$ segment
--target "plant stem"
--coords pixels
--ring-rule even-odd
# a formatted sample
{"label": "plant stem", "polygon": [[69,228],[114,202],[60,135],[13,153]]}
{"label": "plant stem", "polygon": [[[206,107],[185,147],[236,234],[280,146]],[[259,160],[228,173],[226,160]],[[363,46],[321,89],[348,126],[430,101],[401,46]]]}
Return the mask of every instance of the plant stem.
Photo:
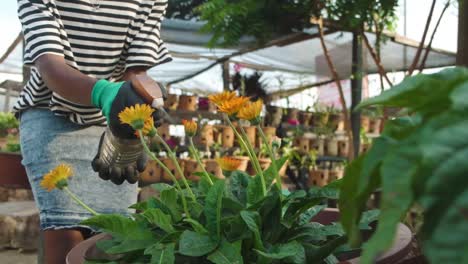
{"label": "plant stem", "polygon": [[168,157],[172,160],[175,165],[178,172],[181,176],[182,181],[185,187],[188,191],[190,196],[194,202],[196,202],[196,198],[188,183],[178,162],[175,154],[172,150],[167,144],[164,140],[157,132],[155,136],[160,142],[161,142],[168,153]]}
{"label": "plant stem", "polygon": [[276,184],[279,189],[280,191],[282,187],[281,184],[281,179],[279,175],[276,159],[275,155],[270,146],[267,140],[267,138],[263,131],[263,130],[259,124],[257,125],[257,129],[259,132],[266,147],[269,154],[270,158],[272,162],[272,165],[276,181]]}
{"label": "plant stem", "polygon": [[174,175],[168,167],[160,160],[155,156],[153,152],[151,152],[146,143],[144,139],[143,134],[141,130],[138,130],[140,140],[146,153],[149,155],[152,160],[156,161],[161,168],[170,176],[176,187],[181,194],[181,196],[183,207],[185,213],[188,218],[191,218],[188,209],[186,200],[184,194],[183,196],[183,191],[179,183]]}
{"label": "plant stem", "polygon": [[205,168],[205,167],[202,162],[197,149],[196,149],[194,144],[193,142],[193,138],[191,137],[189,137],[190,146],[191,146],[193,154],[197,162],[202,169],[205,176],[210,185],[213,185],[211,178]]}
{"label": "plant stem", "polygon": [[239,125],[240,129],[243,136],[247,146],[250,150],[252,154],[252,158],[253,158],[252,162],[256,164],[261,181],[263,194],[264,194],[265,197],[267,193],[267,188],[265,179],[262,168],[261,167],[258,158],[255,153],[254,149],[250,141],[248,140],[247,135],[245,131],[242,126],[243,125]]}
{"label": "plant stem", "polygon": [[99,215],[99,213],[98,213],[91,208],[82,201],[73,193],[67,188],[69,187],[63,187],[63,189],[74,201],[80,205],[85,209],[95,216]]}
{"label": "plant stem", "polygon": [[225,113],[224,117],[227,122],[232,129],[233,129],[234,133],[238,139],[241,146],[243,148],[246,150],[257,174],[261,175],[262,183],[262,192],[265,197],[266,195],[266,189],[265,182],[263,177],[263,173],[260,167],[257,167],[257,165],[254,161],[254,159],[255,153],[250,150],[245,142],[243,138],[236,129],[227,115]]}

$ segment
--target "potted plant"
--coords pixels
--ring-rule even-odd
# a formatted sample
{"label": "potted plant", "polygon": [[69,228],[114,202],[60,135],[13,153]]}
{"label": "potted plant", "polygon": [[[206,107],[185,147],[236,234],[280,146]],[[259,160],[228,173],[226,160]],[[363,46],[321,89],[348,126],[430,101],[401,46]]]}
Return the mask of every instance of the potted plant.
{"label": "potted plant", "polygon": [[[81,244],[71,251],[67,259],[68,264],[82,263],[85,255],[91,263],[195,263],[296,263],[337,262],[339,258],[347,259],[341,254],[355,250],[345,246],[347,239],[340,226],[336,224],[338,213],[334,218],[321,217],[321,223],[314,222],[313,217],[327,213],[318,214],[326,207],[322,203],[328,199],[336,199],[338,195],[337,189],[342,183],[335,182],[323,189],[285,193],[281,191],[281,180],[277,172],[285,161],[285,157],[276,159],[271,146],[268,151],[272,164],[266,171],[259,168],[258,160],[244,132],[236,132],[236,137],[247,150],[255,165],[257,173],[253,178],[237,170],[239,163],[235,158],[223,157],[218,160],[226,179],[218,179],[204,170],[200,174],[200,182],[196,185],[190,184],[184,176],[178,181],[174,175],[146,146],[145,134],[158,136],[157,130],[150,126],[146,130],[142,125],[147,119],[143,116],[135,114],[133,119],[123,120],[139,132],[141,141],[151,158],[157,162],[173,179],[174,185],[158,184],[153,186],[160,192],[160,196],[132,206],[140,212],[129,218],[118,215],[100,215],[72,195],[75,200],[96,216],[81,223],[99,229],[110,235],[106,239],[102,236]],[[232,126],[231,118],[239,118],[248,120],[259,128],[259,133],[263,133],[258,122],[261,102],[248,103],[242,98],[236,98],[226,107],[223,101],[217,103],[221,111],[225,113],[226,122]],[[53,190],[57,188],[71,194],[66,184],[71,170],[61,169],[48,174],[41,185]],[[379,213],[372,211],[364,214],[360,219],[360,227],[365,230],[373,229],[370,224]],[[186,122],[185,129],[191,139],[196,132],[196,122]],[[176,170],[180,171],[175,155],[168,146],[164,145],[169,157],[176,165]],[[105,252],[108,256],[88,254],[91,248]],[[194,151],[197,162],[201,163],[199,156]],[[210,99],[216,102],[222,95]],[[132,110],[128,108],[128,116],[132,116]],[[94,246],[89,248],[90,241]],[[193,141],[189,140],[193,149]],[[150,113],[147,117],[150,123]]]}
{"label": "potted plant", "polygon": [[19,122],[13,114],[8,112],[0,112],[0,150],[5,148],[8,142],[13,140],[13,138],[17,138],[18,132],[17,130],[19,126]]}

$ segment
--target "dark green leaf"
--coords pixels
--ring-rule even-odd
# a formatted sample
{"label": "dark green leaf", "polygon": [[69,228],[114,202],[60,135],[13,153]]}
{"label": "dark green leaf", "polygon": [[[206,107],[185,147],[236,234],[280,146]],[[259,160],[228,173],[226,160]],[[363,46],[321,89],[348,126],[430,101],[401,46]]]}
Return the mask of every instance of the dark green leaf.
{"label": "dark green leaf", "polygon": [[88,219],[81,222],[81,224],[99,228],[109,233],[118,238],[138,240],[149,240],[153,238],[151,231],[138,223],[126,217],[119,215],[114,215],[110,214],[108,215],[100,215],[94,216]]}
{"label": "dark green leaf", "polygon": [[247,188],[247,205],[251,205],[256,203],[263,198],[264,198],[263,193],[263,189],[262,185],[261,178],[258,174],[250,179],[249,184]]}
{"label": "dark green leaf", "polygon": [[207,259],[216,264],[243,264],[243,258],[241,254],[241,247],[242,241],[237,241],[233,243],[230,243],[224,239],[223,238],[220,245],[217,250],[210,254],[207,258]]}
{"label": "dark green leaf", "polygon": [[191,225],[195,232],[202,234],[207,234],[209,233],[199,222],[195,220],[190,218],[187,218],[182,221],[189,223]]}
{"label": "dark green leaf", "polygon": [[250,231],[254,234],[255,244],[255,248],[258,249],[262,249],[264,248],[262,240],[260,234],[261,223],[260,216],[257,212],[249,211],[241,211],[240,215],[242,219],[247,226]]}
{"label": "dark green leaf", "polygon": [[149,209],[142,213],[141,215],[146,218],[149,223],[157,226],[163,230],[168,233],[174,232],[175,231],[173,225],[172,227],[172,223],[171,216],[163,213],[160,209]]}
{"label": "dark green leaf", "polygon": [[224,181],[218,181],[212,187],[208,193],[206,197],[204,210],[204,214],[206,218],[206,225],[207,229],[212,235],[216,235],[219,240],[221,232],[221,225],[220,227],[221,220],[222,202],[224,191],[225,186]]}
{"label": "dark green leaf", "polygon": [[306,250],[310,250],[313,252],[308,252],[307,255],[307,263],[318,263],[332,254],[336,248],[346,243],[347,239],[344,235],[340,237],[336,238],[328,242],[324,245],[317,248],[307,248],[306,246]]}
{"label": "dark green leaf", "polygon": [[286,244],[282,244],[273,246],[269,252],[264,252],[259,250],[255,250],[258,254],[268,259],[273,260],[285,260],[281,263],[295,263],[299,264],[302,263],[306,264],[305,252],[304,248],[301,244],[296,241],[293,241]]}
{"label": "dark green leaf", "polygon": [[245,206],[247,203],[247,188],[249,184],[250,176],[243,172],[238,171],[234,171],[227,181],[227,189],[228,197],[234,198],[235,199],[239,202]]}
{"label": "dark green leaf", "polygon": [[[265,177],[266,186],[270,186],[274,180],[275,178],[276,173],[274,171],[273,164],[271,164],[263,173]],[[284,164],[288,159],[288,158],[289,157],[285,156],[277,160],[276,161],[276,165],[278,171]]]}
{"label": "dark green leaf", "polygon": [[181,220],[182,216],[181,210],[182,210],[180,205],[178,202],[178,194],[176,188],[171,188],[173,189],[168,189],[161,191],[160,195],[160,199],[163,204],[169,209],[174,222],[177,222]]}
{"label": "dark green leaf", "polygon": [[316,205],[318,206],[313,206],[313,207],[309,209],[300,216],[299,225],[303,225],[310,222],[312,218],[318,214],[320,212],[328,206],[324,205]]}
{"label": "dark green leaf", "polygon": [[179,247],[179,253],[187,256],[198,257],[206,255],[216,249],[218,245],[217,241],[212,239],[209,235],[200,234],[192,231],[187,230],[182,233],[180,238]]}
{"label": "dark green leaf", "polygon": [[145,250],[144,253],[146,255],[150,255],[151,257],[151,264],[171,264],[175,263],[175,244],[173,243],[167,244],[163,244],[157,243],[150,247]]}
{"label": "dark green leaf", "polygon": [[111,254],[119,254],[126,253],[139,250],[142,250],[153,244],[157,241],[156,239],[153,239],[149,240],[125,240],[105,250],[106,253]]}

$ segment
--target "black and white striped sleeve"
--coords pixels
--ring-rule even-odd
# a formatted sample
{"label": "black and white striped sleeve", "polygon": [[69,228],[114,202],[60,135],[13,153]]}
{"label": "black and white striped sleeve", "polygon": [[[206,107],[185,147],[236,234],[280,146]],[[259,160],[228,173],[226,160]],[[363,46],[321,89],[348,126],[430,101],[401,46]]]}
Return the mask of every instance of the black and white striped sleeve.
{"label": "black and white striped sleeve", "polygon": [[126,61],[126,68],[140,66],[144,66],[150,68],[162,63],[169,62],[171,58],[167,49],[165,46],[163,41],[160,36],[161,23],[164,17],[165,11],[168,3],[167,0],[156,0],[153,5],[149,14],[144,23],[130,44]]}
{"label": "black and white striped sleeve", "polygon": [[44,54],[54,54],[63,56],[64,47],[63,46],[60,35],[60,27],[58,22],[49,6],[49,0],[18,0],[18,16],[21,22],[25,43],[25,47],[24,60],[25,64],[32,65],[38,57]]}

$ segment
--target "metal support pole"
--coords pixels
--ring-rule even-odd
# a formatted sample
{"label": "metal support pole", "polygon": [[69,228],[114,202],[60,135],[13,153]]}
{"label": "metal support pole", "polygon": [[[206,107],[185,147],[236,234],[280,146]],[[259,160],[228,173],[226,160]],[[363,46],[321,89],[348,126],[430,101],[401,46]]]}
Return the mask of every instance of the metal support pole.
{"label": "metal support pole", "polygon": [[363,66],[363,54],[362,37],[357,33],[353,33],[352,52],[352,67],[351,90],[351,125],[353,137],[354,151],[355,157],[357,157],[359,153],[360,147],[360,139],[361,117],[361,113],[353,111],[357,105],[361,102],[362,98],[362,88]]}
{"label": "metal support pole", "polygon": [[468,67],[468,0],[460,0],[459,3],[459,13],[458,36],[458,46],[457,61],[457,65],[462,66]]}
{"label": "metal support pole", "polygon": [[229,67],[230,65],[229,61],[225,61],[222,66],[223,72],[222,70],[223,84],[223,90],[225,91],[229,90],[230,84],[230,71]]}

